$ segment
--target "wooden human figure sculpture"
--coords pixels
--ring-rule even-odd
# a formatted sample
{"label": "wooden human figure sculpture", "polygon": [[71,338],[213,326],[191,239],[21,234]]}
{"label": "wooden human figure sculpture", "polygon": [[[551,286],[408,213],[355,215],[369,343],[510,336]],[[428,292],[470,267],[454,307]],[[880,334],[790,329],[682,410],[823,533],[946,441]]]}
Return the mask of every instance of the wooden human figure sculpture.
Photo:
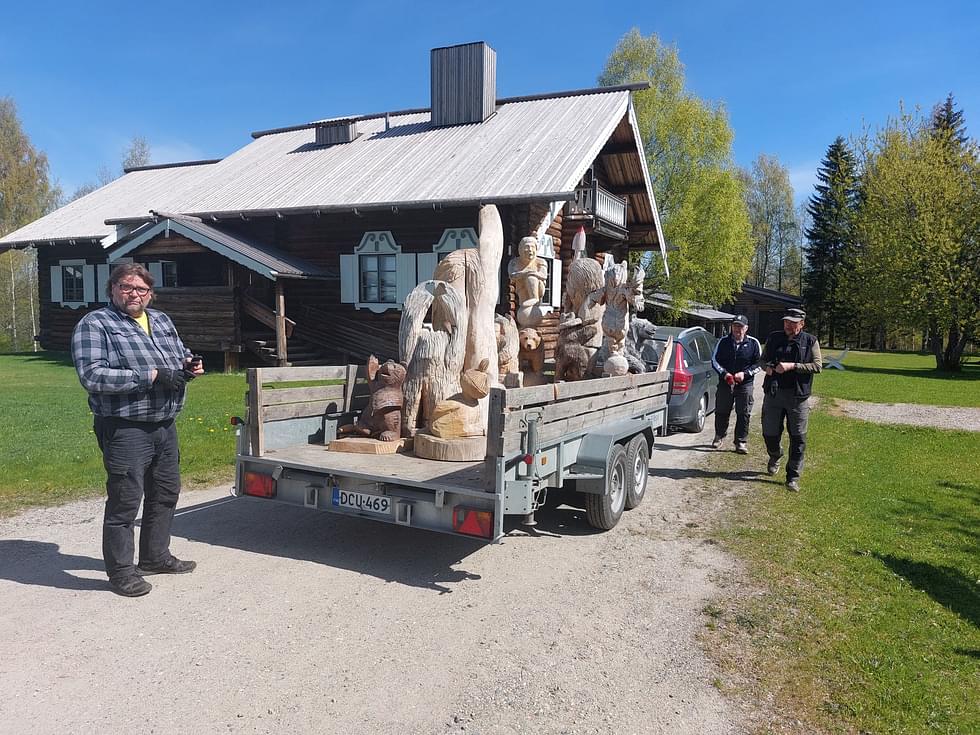
{"label": "wooden human figure sculpture", "polygon": [[[466,309],[462,294],[443,281],[429,280],[419,284],[405,300],[399,331],[399,351],[401,361],[407,365],[407,375],[403,388],[404,399],[401,426],[402,436],[414,437],[421,422],[424,427],[430,419],[438,402],[460,391],[460,377],[463,367],[466,339]],[[423,323],[430,307],[440,316],[430,327]]]}
{"label": "wooden human figure sculpture", "polygon": [[[602,344],[603,336],[600,325],[605,309],[601,298],[604,288],[603,268],[594,258],[585,257],[586,239],[584,228],[580,227],[573,239],[572,247],[574,255],[565,283],[562,301],[562,313],[558,328],[558,342],[556,350],[556,380],[574,380],[589,377],[596,355]],[[580,375],[579,369],[584,357],[586,366]]]}
{"label": "wooden human figure sculpture", "polygon": [[392,442],[400,439],[401,415],[403,400],[402,387],[406,377],[406,368],[401,364],[388,359],[382,366],[375,355],[371,355],[366,366],[367,377],[371,394],[369,404],[354,424],[342,425],[338,430],[338,434],[354,434],[379,440],[385,442]]}
{"label": "wooden human figure sculpture", "polygon": [[548,277],[548,267],[544,260],[537,256],[537,239],[533,237],[524,237],[518,245],[518,254],[511,259],[508,265],[508,274],[515,287],[518,305],[516,319],[519,326],[523,328],[532,328],[540,324],[543,316],[542,301],[546,288]]}
{"label": "wooden human figure sculpture", "polygon": [[491,387],[491,377],[488,371],[489,363],[485,358],[477,368],[464,371],[460,381],[461,388],[460,392],[436,404],[428,430],[432,435],[445,439],[479,436],[486,435],[486,423],[483,419],[479,406],[479,401],[488,395]]}
{"label": "wooden human figure sculpture", "polygon": [[605,269],[605,284],[601,299],[606,306],[601,323],[603,334],[603,363],[602,376],[618,376],[628,374],[628,362],[626,358],[625,345],[629,322],[629,309],[633,299],[632,287],[629,281],[626,261],[620,263],[610,262]]}

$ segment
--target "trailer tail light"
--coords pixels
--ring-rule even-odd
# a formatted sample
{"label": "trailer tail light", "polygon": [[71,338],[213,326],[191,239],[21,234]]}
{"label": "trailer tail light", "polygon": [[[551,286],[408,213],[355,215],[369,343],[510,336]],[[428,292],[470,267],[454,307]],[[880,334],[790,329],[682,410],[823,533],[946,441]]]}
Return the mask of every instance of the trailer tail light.
{"label": "trailer tail light", "polygon": [[682,395],[687,393],[691,388],[693,381],[693,375],[684,367],[684,351],[680,343],[675,343],[675,366],[671,391],[672,395]]}
{"label": "trailer tail light", "polygon": [[271,498],[276,496],[276,481],[271,475],[249,471],[244,472],[244,494],[258,497]]}
{"label": "trailer tail light", "polygon": [[463,506],[455,506],[453,510],[453,530],[458,533],[491,539],[493,535],[493,511],[480,510]]}

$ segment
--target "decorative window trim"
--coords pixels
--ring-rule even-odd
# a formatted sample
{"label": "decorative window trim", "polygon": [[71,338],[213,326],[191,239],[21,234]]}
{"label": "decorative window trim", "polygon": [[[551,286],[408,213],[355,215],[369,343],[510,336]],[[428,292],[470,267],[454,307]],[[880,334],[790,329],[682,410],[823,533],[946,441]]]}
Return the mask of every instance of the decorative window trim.
{"label": "decorative window trim", "polygon": [[[341,254],[341,303],[353,303],[356,309],[365,309],[379,314],[391,309],[400,309],[405,299],[417,282],[417,267],[415,254],[402,252],[391,231],[369,231],[364,234],[360,242],[354,249],[354,254]],[[362,280],[363,268],[362,259],[366,256],[393,256],[395,260],[395,284],[394,300],[375,302],[362,301]]]}
{"label": "decorative window trim", "polygon": [[[96,282],[95,265],[87,264],[86,259],[62,259],[55,265],[50,266],[51,290],[51,302],[66,308],[76,309],[88,306],[96,301]],[[64,300],[64,270],[65,266],[81,267],[82,275],[82,300]]]}
{"label": "decorative window trim", "polygon": [[437,243],[432,246],[432,253],[417,253],[417,260],[418,282],[431,279],[437,265],[445,256],[456,250],[467,248],[476,248],[480,245],[475,228],[470,227],[446,228]]}
{"label": "decorative window trim", "polygon": [[562,294],[561,286],[562,269],[563,265],[559,253],[555,252],[554,239],[551,235],[545,234],[538,237],[537,256],[545,260],[548,267],[548,280],[544,296],[542,300],[542,313],[550,313],[555,309],[560,309]]}

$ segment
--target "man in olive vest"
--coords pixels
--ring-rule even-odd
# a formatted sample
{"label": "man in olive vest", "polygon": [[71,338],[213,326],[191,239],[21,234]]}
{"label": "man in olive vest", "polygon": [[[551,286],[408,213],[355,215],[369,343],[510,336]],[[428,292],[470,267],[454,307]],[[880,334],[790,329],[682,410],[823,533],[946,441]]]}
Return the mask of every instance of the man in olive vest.
{"label": "man in olive vest", "polygon": [[790,308],[784,314],[782,331],[772,332],[767,339],[762,359],[765,366],[764,395],[762,414],[762,430],[769,458],[767,470],[771,476],[778,472],[783,453],[781,443],[784,419],[789,437],[789,456],[786,469],[787,489],[798,492],[803,462],[810,407],[809,399],[814,374],[821,372],[822,356],[817,338],[803,330],[806,315],[802,309]]}

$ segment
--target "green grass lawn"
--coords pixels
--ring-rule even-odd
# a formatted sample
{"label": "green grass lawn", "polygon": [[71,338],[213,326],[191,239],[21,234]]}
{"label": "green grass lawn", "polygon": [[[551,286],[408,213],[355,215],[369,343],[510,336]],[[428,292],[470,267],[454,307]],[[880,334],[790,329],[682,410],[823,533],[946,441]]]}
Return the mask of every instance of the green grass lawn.
{"label": "green grass lawn", "polygon": [[[707,608],[709,649],[722,651],[720,661],[731,672],[730,686],[756,702],[774,697],[776,708],[790,720],[802,719],[804,731],[891,733],[980,733],[980,555],[980,433],[876,425],[818,412],[812,413],[802,493],[794,494],[764,475],[751,480],[717,537],[744,562],[751,581],[765,592],[759,595],[737,596]],[[715,470],[740,473],[765,467],[756,416],[751,459],[724,452],[711,457]],[[827,382],[819,376],[819,393]]]}
{"label": "green grass lawn", "polygon": [[[842,362],[846,370],[826,369],[816,378],[815,389],[821,396],[886,403],[912,403],[951,406],[980,407],[980,363],[975,358],[965,365],[961,373],[947,373],[936,371],[934,356],[910,353],[882,353],[851,350]],[[836,356],[840,350],[826,350],[827,355]]]}
{"label": "green grass lawn", "polygon": [[[4,427],[0,456],[0,516],[31,506],[56,504],[104,492],[105,475],[92,427],[92,417],[87,404],[87,394],[79,383],[68,355],[43,352],[34,354],[0,355],[0,419]],[[177,419],[181,448],[181,467],[184,488],[231,480],[233,473],[235,446],[235,431],[229,424],[230,415],[243,415],[246,384],[243,374],[207,374],[189,384],[187,404]]]}

